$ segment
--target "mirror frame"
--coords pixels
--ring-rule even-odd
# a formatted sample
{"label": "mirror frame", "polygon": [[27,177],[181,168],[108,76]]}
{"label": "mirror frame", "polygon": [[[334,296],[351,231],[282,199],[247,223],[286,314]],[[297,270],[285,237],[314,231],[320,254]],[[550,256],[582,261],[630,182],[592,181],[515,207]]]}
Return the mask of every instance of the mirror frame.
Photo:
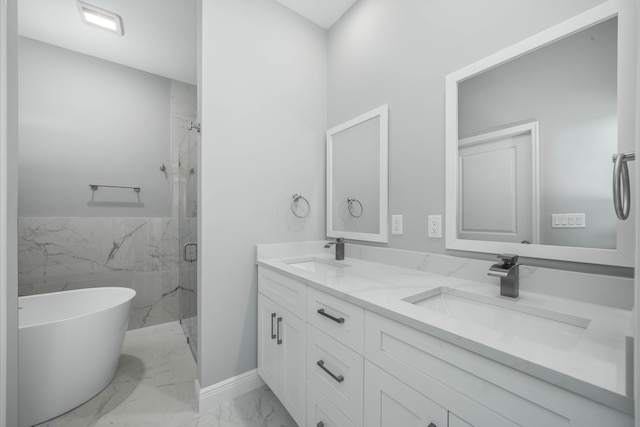
{"label": "mirror frame", "polygon": [[[623,15],[623,3],[616,0],[611,0],[589,10],[446,76],[446,133],[445,144],[446,249],[499,254],[504,253],[511,253],[526,257],[627,267],[634,267],[635,240],[634,220],[617,222],[617,249],[607,249],[544,245],[529,245],[514,243],[458,239],[458,233],[458,139],[458,83],[564,38],[609,19],[618,16],[618,151],[634,151],[634,119],[628,117],[634,115],[634,89],[631,96],[626,95],[630,85],[635,84],[635,58],[630,57],[629,50],[635,51],[635,41],[631,41],[629,37],[635,38],[635,24],[630,25],[626,18],[630,13]],[[627,68],[633,68],[629,76]],[[634,189],[634,195],[640,193]]]}
{"label": "mirror frame", "polygon": [[[326,133],[326,217],[327,236],[336,238],[340,237],[348,239],[364,241],[384,243],[388,242],[388,105],[386,104],[330,129]],[[378,233],[369,233],[353,231],[342,231],[334,229],[333,214],[333,167],[332,163],[333,149],[333,136],[345,130],[377,117],[380,121],[380,128],[378,149],[379,153],[379,222]]]}

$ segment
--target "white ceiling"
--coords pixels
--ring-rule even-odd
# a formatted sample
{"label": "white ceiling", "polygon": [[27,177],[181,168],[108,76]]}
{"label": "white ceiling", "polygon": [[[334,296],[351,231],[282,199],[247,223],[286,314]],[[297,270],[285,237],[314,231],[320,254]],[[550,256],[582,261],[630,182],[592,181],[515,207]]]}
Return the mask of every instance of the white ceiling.
{"label": "white ceiling", "polygon": [[335,22],[339,20],[346,11],[350,9],[357,0],[275,0],[279,3],[291,9],[309,20],[328,30]]}
{"label": "white ceiling", "polygon": [[75,0],[18,0],[19,34],[40,41],[180,81],[196,84],[197,37],[196,16],[196,0],[87,0],[86,2],[118,14],[122,17],[124,32],[122,37],[82,23]]}
{"label": "white ceiling", "polygon": [[[86,2],[120,15],[123,22],[124,36],[119,36],[83,23],[80,17],[75,0],[18,0],[19,34],[26,37],[180,81],[196,85],[197,37],[197,0],[84,0]],[[274,0],[327,30],[358,0]]]}

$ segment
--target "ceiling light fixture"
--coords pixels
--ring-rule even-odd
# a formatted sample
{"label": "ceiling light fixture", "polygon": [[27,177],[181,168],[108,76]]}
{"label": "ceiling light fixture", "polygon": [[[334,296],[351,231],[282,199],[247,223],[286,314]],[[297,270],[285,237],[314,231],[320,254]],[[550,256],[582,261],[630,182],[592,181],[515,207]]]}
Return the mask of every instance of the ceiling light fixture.
{"label": "ceiling light fixture", "polygon": [[82,2],[78,1],[77,4],[80,15],[84,23],[89,25],[96,26],[100,28],[122,36],[123,34],[123,28],[121,16],[107,10]]}

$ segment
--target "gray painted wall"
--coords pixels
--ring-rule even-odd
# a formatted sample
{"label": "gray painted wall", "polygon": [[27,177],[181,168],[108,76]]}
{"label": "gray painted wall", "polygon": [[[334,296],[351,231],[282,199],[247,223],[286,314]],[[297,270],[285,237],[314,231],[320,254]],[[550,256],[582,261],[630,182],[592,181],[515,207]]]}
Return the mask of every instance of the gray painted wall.
{"label": "gray painted wall", "polygon": [[[329,32],[328,69],[328,125],[332,127],[382,104],[389,103],[390,189],[390,214],[404,214],[404,236],[390,236],[388,247],[446,254],[444,239],[427,239],[427,215],[444,214],[444,204],[445,79],[446,75],[599,4],[603,0],[533,1],[490,0],[479,2],[472,0],[453,0],[445,2],[360,0]],[[494,255],[456,252],[455,255],[492,259]],[[558,263],[534,260],[539,266],[558,267]],[[574,265],[570,268],[589,270],[589,266]]]}
{"label": "gray painted wall", "polygon": [[[640,396],[640,356],[640,340],[634,338],[634,396]],[[636,308],[640,306],[640,298],[639,279],[637,274],[634,279],[634,287],[635,293],[633,302],[634,304],[634,331],[640,331],[640,317]],[[636,195],[635,204],[631,206],[636,208],[636,212],[640,207],[640,200],[637,196],[640,192],[640,174],[635,174],[635,192],[631,193]],[[636,153],[640,153],[640,120],[636,121],[635,142],[635,149]],[[637,227],[635,237],[635,247],[638,248],[640,244],[640,228]],[[640,71],[636,75],[636,94],[640,94]],[[640,399],[636,398],[634,404],[635,414],[640,414]],[[640,0],[636,0],[636,18],[640,23]],[[636,256],[635,271],[639,271],[640,267],[640,258]],[[636,111],[640,111],[640,96],[636,96]],[[638,70],[640,70],[640,55],[638,55],[636,65]],[[636,416],[636,426],[640,425],[640,416]],[[640,39],[640,25],[637,29],[637,39]]]}
{"label": "gray painted wall", "polygon": [[6,104],[0,107],[0,133],[0,150],[3,158],[0,164],[0,218],[0,238],[3,243],[0,247],[0,283],[2,298],[0,310],[0,320],[2,337],[0,363],[7,363],[0,367],[3,371],[0,379],[3,383],[0,408],[0,425],[10,427],[18,424],[18,325],[17,260],[18,253],[17,242],[17,187],[16,183],[18,176],[18,56],[17,23],[17,0],[10,0],[0,5],[0,41],[5,47],[0,48],[2,81],[0,95]]}
{"label": "gray painted wall", "polygon": [[[170,110],[171,80],[110,62],[20,37],[20,128],[19,215],[23,217],[171,217],[171,114]],[[133,190],[101,188],[94,192],[88,187],[90,183],[140,186],[143,190],[137,194]],[[167,175],[159,170],[160,163],[167,165]]]}
{"label": "gray painted wall", "polygon": [[[257,366],[257,292],[256,243],[320,240],[324,235],[325,216],[324,207],[324,134],[326,130],[326,32],[275,2],[260,0],[216,0],[202,2],[202,43],[200,89],[202,127],[199,225],[201,239],[199,243],[199,352],[200,386],[205,387],[253,369]],[[301,194],[309,200],[312,209],[306,219],[298,219],[290,211],[289,206],[293,193]]]}

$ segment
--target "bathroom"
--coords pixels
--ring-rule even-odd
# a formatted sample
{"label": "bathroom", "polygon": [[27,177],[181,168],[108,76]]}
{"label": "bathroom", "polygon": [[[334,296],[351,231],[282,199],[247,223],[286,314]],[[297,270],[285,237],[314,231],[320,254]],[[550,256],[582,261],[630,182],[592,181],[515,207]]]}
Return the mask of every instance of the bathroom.
{"label": "bathroom", "polygon": [[[197,270],[198,290],[198,387],[203,391],[257,369],[257,324],[258,272],[256,268],[256,244],[327,240],[325,209],[325,131],[386,103],[389,107],[389,215],[403,215],[403,234],[389,236],[388,243],[371,246],[472,259],[493,263],[498,252],[476,252],[446,249],[445,239],[427,237],[427,216],[445,214],[445,76],[604,2],[598,1],[545,2],[459,1],[438,4],[413,1],[402,6],[387,0],[358,0],[329,31],[310,22],[275,1],[228,1],[198,2],[198,122],[201,126],[198,166],[198,260]],[[2,106],[1,205],[2,336],[3,360],[3,413],[8,417],[6,425],[15,425],[16,394],[4,391],[16,388],[17,303],[18,291],[17,229],[18,169],[17,134],[16,1],[8,1],[3,14],[3,41],[9,60],[3,66]],[[633,293],[627,284],[634,277],[632,268],[522,256],[522,264],[568,272],[593,273],[623,284],[596,297],[632,301]],[[292,194],[302,194],[309,202],[309,215],[301,219],[290,213]],[[367,246],[356,240],[347,241],[347,253],[357,245]],[[160,161],[152,165],[161,180]],[[599,292],[595,285],[584,293]],[[636,181],[631,186],[636,197]]]}

